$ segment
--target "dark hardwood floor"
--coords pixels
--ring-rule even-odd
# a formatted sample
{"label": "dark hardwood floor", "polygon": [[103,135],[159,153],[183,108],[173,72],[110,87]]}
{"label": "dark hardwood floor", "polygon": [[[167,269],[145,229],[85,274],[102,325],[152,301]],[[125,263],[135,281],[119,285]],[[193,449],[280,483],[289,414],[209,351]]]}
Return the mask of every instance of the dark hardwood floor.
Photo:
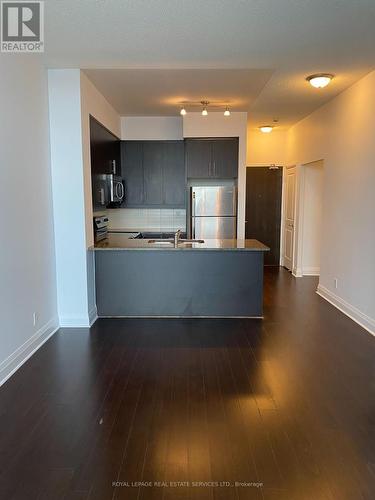
{"label": "dark hardwood floor", "polygon": [[[0,499],[68,499],[72,500],[151,499],[374,500],[375,493],[375,339],[314,293],[316,286],[315,278],[294,279],[287,271],[268,268],[265,277],[265,320],[99,320],[91,330],[61,330],[44,345],[0,390]],[[134,484],[140,481],[161,484],[151,486]],[[235,481],[249,484],[235,487]],[[217,482],[209,487],[199,483]]]}

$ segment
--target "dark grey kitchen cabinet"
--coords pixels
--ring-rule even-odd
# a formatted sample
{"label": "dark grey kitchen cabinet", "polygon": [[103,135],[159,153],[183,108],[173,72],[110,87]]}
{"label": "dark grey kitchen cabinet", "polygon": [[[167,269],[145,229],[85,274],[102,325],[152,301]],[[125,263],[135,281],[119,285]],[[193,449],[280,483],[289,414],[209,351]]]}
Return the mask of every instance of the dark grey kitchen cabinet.
{"label": "dark grey kitchen cabinet", "polygon": [[91,168],[91,173],[95,175],[98,174],[110,174],[115,173],[121,176],[120,159],[120,140],[92,116],[90,114],[90,146]]}
{"label": "dark grey kitchen cabinet", "polygon": [[143,164],[144,186],[144,204],[150,206],[154,205],[159,206],[163,204],[163,188],[162,184],[163,174],[163,149],[162,144],[153,141],[147,142],[143,142]]}
{"label": "dark grey kitchen cabinet", "polygon": [[185,207],[185,200],[186,182],[184,156],[184,141],[122,141],[122,174],[125,182],[126,196],[123,206],[129,207],[158,208],[180,208]]}
{"label": "dark grey kitchen cabinet", "polygon": [[185,205],[186,181],[184,158],[184,145],[183,141],[172,141],[163,143],[163,199],[164,205],[168,206],[177,207]]}
{"label": "dark grey kitchen cabinet", "polygon": [[125,200],[122,206],[130,206],[135,207],[144,205],[144,174],[142,166],[143,156],[143,145],[142,141],[122,141],[121,146],[121,156],[122,174],[125,186]]}
{"label": "dark grey kitchen cabinet", "polygon": [[206,178],[210,177],[212,150],[212,141],[204,139],[187,139],[185,142],[185,152],[186,162],[187,178]]}
{"label": "dark grey kitchen cabinet", "polygon": [[230,138],[228,139],[219,139],[212,142],[212,167],[211,176],[217,178],[238,178],[238,138]]}
{"label": "dark grey kitchen cabinet", "polygon": [[219,179],[238,178],[238,138],[216,138],[214,139],[188,139],[185,141],[186,153],[186,169],[188,178],[201,179],[214,178]]}

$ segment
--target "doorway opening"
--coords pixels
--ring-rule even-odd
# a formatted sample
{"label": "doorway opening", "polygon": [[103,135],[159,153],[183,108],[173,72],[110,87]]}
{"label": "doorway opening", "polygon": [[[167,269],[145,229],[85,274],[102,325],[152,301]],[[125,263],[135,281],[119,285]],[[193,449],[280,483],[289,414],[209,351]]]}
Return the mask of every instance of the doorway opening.
{"label": "doorway opening", "polygon": [[324,160],[318,160],[297,166],[293,166],[285,168],[284,179],[283,229],[282,240],[283,244],[282,257],[282,265],[292,272],[295,277],[308,276],[320,276],[321,245],[323,214],[324,170]]}
{"label": "doorway opening", "polygon": [[301,194],[299,198],[299,234],[297,250],[297,274],[304,276],[320,276],[321,245],[322,231],[323,209],[324,171],[324,164],[323,160],[320,160],[302,165],[300,182],[301,190]]}
{"label": "doorway opening", "polygon": [[245,235],[246,239],[256,239],[267,245],[271,250],[264,253],[264,264],[268,266],[280,266],[280,242],[281,220],[282,196],[282,167],[272,166],[267,166],[263,167],[246,167],[246,208]]}

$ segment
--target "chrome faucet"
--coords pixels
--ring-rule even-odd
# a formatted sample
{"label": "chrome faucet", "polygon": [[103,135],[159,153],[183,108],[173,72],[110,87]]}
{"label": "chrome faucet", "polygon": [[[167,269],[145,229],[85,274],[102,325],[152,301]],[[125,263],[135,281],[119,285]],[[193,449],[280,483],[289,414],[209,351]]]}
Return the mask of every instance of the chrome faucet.
{"label": "chrome faucet", "polygon": [[177,248],[181,233],[181,230],[180,229],[176,231],[174,235],[174,247]]}

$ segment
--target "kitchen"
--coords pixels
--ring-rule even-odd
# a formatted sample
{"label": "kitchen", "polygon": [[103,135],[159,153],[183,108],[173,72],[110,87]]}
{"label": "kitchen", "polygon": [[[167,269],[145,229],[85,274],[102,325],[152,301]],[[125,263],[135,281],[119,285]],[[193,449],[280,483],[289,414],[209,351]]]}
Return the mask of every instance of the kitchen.
{"label": "kitchen", "polygon": [[[263,253],[269,249],[257,240],[237,239],[239,149],[239,137],[192,137],[176,140],[120,140],[90,117],[91,143],[92,189],[95,241],[96,298],[99,317],[182,317],[262,317],[263,291]],[[229,110],[224,119],[230,123]]]}
{"label": "kitchen", "polygon": [[43,53],[0,53],[1,167],[0,198],[5,219],[0,250],[1,299],[0,358],[0,497],[8,500],[207,499],[240,500],[360,500],[375,498],[374,420],[375,296],[374,170],[375,142],[374,2],[229,1],[176,0],[88,2],[50,0],[46,2],[2,2],[2,34],[29,38],[30,30],[43,41]]}

